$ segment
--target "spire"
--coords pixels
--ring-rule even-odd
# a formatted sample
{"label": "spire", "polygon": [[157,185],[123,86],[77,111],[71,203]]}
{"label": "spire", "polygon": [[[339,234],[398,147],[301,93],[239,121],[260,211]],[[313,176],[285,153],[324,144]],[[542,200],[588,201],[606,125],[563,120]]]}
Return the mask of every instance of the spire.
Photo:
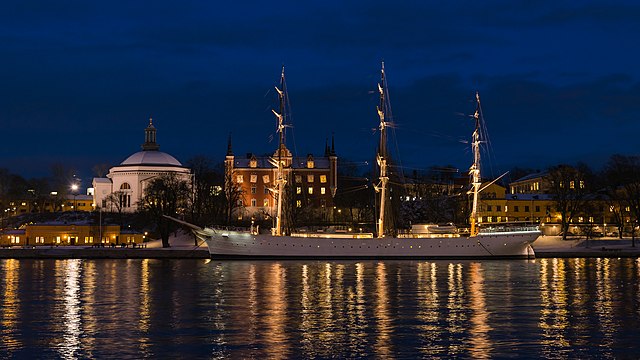
{"label": "spire", "polygon": [[334,133],[332,131],[332,137],[331,146],[330,155],[332,156],[336,156],[335,147],[334,137]]}
{"label": "spire", "polygon": [[325,141],[325,147],[324,156],[327,157],[330,155],[330,149],[328,143],[328,138],[326,138]]}
{"label": "spire", "polygon": [[232,142],[231,133],[229,133],[228,139],[228,143],[227,156],[233,156],[232,146]]}
{"label": "spire", "polygon": [[159,146],[156,142],[156,129],[153,124],[152,117],[150,117],[148,126],[145,130],[145,141],[142,145],[142,151],[155,151],[159,150]]}

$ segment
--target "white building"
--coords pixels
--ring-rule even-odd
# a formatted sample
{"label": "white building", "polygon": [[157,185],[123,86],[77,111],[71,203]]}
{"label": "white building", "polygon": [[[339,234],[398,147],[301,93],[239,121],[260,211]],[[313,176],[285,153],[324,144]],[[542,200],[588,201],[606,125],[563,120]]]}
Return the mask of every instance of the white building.
{"label": "white building", "polygon": [[93,200],[95,205],[109,211],[118,211],[120,207],[123,212],[135,212],[138,208],[138,204],[143,197],[146,186],[153,179],[163,174],[174,173],[188,181],[192,178],[190,169],[185,167],[174,157],[166,153],[159,151],[159,146],[156,142],[156,129],[152,123],[152,119],[149,119],[149,124],[145,131],[145,141],[142,147],[142,151],[134,153],[118,165],[111,168],[106,178],[93,178],[93,185],[94,189]]}

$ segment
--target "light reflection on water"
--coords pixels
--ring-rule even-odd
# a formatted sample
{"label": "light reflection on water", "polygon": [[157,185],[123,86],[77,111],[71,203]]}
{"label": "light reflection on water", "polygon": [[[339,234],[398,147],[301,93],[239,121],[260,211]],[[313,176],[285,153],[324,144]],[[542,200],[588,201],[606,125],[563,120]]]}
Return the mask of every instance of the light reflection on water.
{"label": "light reflection on water", "polygon": [[0,293],[3,299],[0,310],[0,357],[79,358],[313,358],[415,358],[444,357],[487,358],[519,356],[552,358],[563,357],[634,357],[640,338],[636,331],[640,323],[640,264],[636,259],[539,259],[534,261],[284,261],[114,260],[0,260]]}

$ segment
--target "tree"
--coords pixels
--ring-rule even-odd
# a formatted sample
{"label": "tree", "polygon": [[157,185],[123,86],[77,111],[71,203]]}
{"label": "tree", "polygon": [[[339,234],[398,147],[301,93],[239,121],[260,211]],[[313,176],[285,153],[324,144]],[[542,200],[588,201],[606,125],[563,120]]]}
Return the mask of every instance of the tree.
{"label": "tree", "polygon": [[563,240],[565,240],[568,232],[569,226],[579,212],[584,206],[587,192],[586,183],[589,173],[588,169],[584,165],[577,167],[566,165],[559,165],[550,168],[548,171],[554,198],[556,205],[556,210],[561,214],[561,225]]}
{"label": "tree", "polygon": [[157,230],[162,240],[162,247],[170,247],[169,239],[170,233],[174,231],[178,228],[176,223],[164,217],[164,215],[175,216],[184,213],[190,197],[190,188],[188,182],[175,174],[170,173],[161,175],[151,180],[145,190],[145,193],[142,199],[142,209],[157,226]]}
{"label": "tree", "polygon": [[621,212],[623,208],[629,208],[632,234],[632,245],[635,246],[635,226],[640,217],[640,156],[634,156],[613,155],[606,164],[604,170],[607,175],[607,180],[609,190],[616,198]]}
{"label": "tree", "polygon": [[244,196],[244,192],[240,184],[235,181],[236,177],[235,178],[236,172],[234,171],[225,171],[224,189],[224,194],[225,222],[227,225],[231,224],[232,218],[237,208],[241,208],[244,206],[244,202],[242,201]]}
{"label": "tree", "polygon": [[207,225],[220,222],[222,218],[224,203],[220,195],[223,181],[223,170],[217,170],[213,167],[211,159],[204,156],[197,156],[187,161],[187,166],[191,168],[192,172],[192,190],[189,206],[189,216],[192,223]]}

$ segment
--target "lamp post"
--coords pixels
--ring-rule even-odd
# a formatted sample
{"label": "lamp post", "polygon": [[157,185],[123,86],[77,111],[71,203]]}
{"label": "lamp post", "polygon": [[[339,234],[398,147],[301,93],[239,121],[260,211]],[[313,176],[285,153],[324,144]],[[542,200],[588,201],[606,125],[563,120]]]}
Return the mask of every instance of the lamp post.
{"label": "lamp post", "polygon": [[74,199],[74,204],[73,209],[74,207],[74,212],[78,211],[77,210],[77,204],[76,200],[77,192],[78,188],[79,188],[77,184],[76,185],[75,183],[71,185],[71,189],[73,193]]}

